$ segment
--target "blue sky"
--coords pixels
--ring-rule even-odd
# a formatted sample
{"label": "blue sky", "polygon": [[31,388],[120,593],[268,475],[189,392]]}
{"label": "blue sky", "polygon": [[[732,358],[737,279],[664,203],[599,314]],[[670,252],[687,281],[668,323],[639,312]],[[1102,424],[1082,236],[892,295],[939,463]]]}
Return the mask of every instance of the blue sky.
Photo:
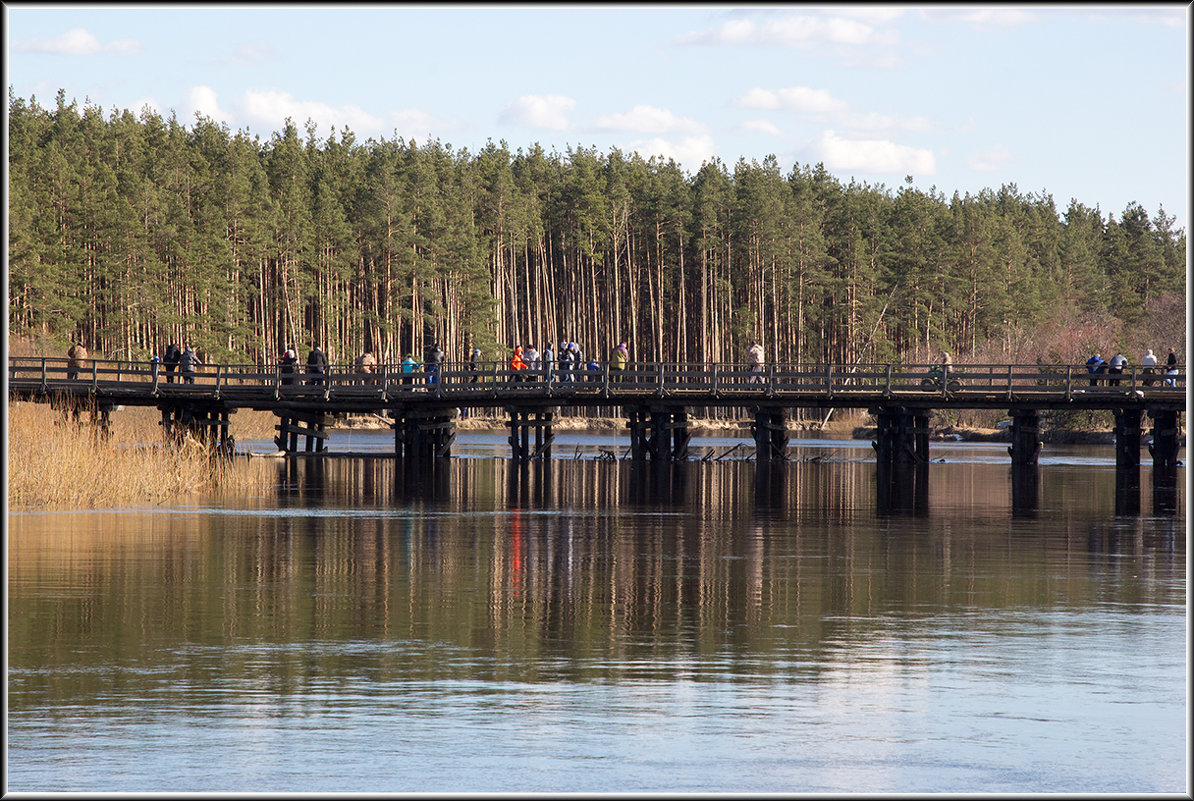
{"label": "blue sky", "polygon": [[1022,192],[1050,193],[1063,214],[1071,198],[1116,216],[1133,200],[1154,216],[1160,207],[1187,227],[1189,194],[1189,9],[1182,5],[1006,6],[771,5],[759,6],[274,5],[60,6],[16,3],[5,5],[8,84],[17,96],[51,107],[60,88],[80,103],[138,111],[146,105],[190,124],[196,111],[267,139],[290,116],[300,127],[311,118],[321,138],[346,126],[359,138],[430,138],[475,152],[491,138],[517,150],[538,143],[550,152],[581,146],[672,156],[690,173],[715,156],[728,165],[777,155],[782,168],[820,162],[844,183],[853,179],[897,190],[909,174],[918,188],[966,194],[1015,183]]}

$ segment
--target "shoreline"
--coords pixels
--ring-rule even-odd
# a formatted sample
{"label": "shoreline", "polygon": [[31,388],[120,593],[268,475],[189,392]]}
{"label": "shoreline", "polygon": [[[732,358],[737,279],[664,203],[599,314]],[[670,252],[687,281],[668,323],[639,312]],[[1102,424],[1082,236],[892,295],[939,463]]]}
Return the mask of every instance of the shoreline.
{"label": "shoreline", "polygon": [[[859,425],[855,420],[830,421],[823,429],[818,421],[788,421],[788,432],[817,432],[827,439],[868,440],[877,436],[877,426]],[[931,426],[930,441],[954,441],[1011,443],[1011,427],[985,428],[953,425]],[[1078,430],[1057,428],[1042,428],[1039,435],[1045,444],[1115,444],[1114,429],[1090,430]],[[625,421],[619,418],[561,417],[553,423],[557,431],[601,433],[625,429]],[[749,435],[751,423],[747,421],[697,419],[689,421],[689,430],[696,434],[724,433]],[[501,417],[471,417],[456,420],[457,430],[499,433],[507,431],[507,425]],[[350,418],[334,428],[340,430],[385,430],[389,428],[389,419],[374,415],[370,417]]]}

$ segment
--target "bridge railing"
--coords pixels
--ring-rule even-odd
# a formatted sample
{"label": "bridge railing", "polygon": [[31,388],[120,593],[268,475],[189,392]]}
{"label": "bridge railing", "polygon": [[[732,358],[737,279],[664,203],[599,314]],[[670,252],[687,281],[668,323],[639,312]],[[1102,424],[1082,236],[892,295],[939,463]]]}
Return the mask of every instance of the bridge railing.
{"label": "bridge railing", "polygon": [[431,393],[467,402],[468,396],[537,396],[560,397],[713,394],[727,398],[782,395],[788,393],[853,394],[939,394],[957,395],[1003,393],[1020,396],[1029,393],[1114,395],[1129,392],[1185,392],[1187,378],[1184,364],[1168,374],[1164,365],[1151,370],[1131,364],[1120,374],[1089,375],[1084,365],[954,364],[945,383],[932,377],[930,364],[861,363],[856,365],[768,363],[755,370],[742,363],[630,362],[624,370],[615,370],[606,362],[594,369],[513,370],[505,361],[486,362],[473,371],[465,362],[447,362],[434,371],[422,368],[405,372],[400,364],[382,363],[369,373],[353,365],[331,364],[321,373],[311,373],[302,364],[292,373],[277,365],[228,364],[198,365],[188,373],[154,362],[90,359],[76,366],[64,357],[9,357],[9,384],[51,391],[56,388],[126,389],[133,391],[150,388],[161,396],[216,395],[222,397],[260,395],[265,388],[278,397],[415,397]]}

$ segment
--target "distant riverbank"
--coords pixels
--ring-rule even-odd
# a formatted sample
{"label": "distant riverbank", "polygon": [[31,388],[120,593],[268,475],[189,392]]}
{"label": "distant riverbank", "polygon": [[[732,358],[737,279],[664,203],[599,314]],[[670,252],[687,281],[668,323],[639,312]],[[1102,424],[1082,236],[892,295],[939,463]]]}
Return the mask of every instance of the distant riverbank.
{"label": "distant riverbank", "polygon": [[[814,432],[828,439],[849,439],[862,440],[873,439],[877,433],[876,426],[858,425],[858,418],[838,420],[831,419],[822,428],[821,421],[789,421],[788,428],[791,433]],[[948,440],[974,442],[1011,442],[1011,426],[990,428],[951,424],[932,427],[930,438],[937,441]],[[1114,444],[1114,433],[1112,429],[1079,430],[1043,427],[1041,431],[1041,439],[1048,444]],[[556,417],[553,425],[557,431],[576,431],[605,432],[625,429],[626,422],[620,418],[565,417]],[[699,418],[689,420],[689,429],[695,434],[723,433],[750,436],[750,420],[712,420]],[[459,431],[505,431],[507,427],[504,417],[479,416],[455,420]],[[378,415],[361,415],[342,422],[336,427],[353,430],[377,430],[389,428],[390,420]]]}

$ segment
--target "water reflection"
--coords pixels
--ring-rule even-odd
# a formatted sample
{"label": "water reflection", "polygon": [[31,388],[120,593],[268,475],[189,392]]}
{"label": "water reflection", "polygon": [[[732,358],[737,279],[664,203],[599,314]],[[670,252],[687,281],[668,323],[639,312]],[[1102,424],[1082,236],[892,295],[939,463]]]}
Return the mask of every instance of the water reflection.
{"label": "water reflection", "polygon": [[1012,493],[1012,509],[1014,517],[1025,518],[1036,518],[1039,508],[1040,484],[1040,467],[1035,464],[1013,464],[1010,470]]}
{"label": "water reflection", "polygon": [[929,464],[924,461],[912,464],[890,464],[880,461],[876,465],[876,508],[879,515],[902,515],[923,517],[929,514]]}
{"label": "water reflection", "polygon": [[1141,510],[1141,485],[1139,468],[1134,469],[1116,469],[1115,498],[1115,511],[1117,515],[1126,516],[1138,515]]}
{"label": "water reflection", "polygon": [[[884,514],[874,462],[828,461],[757,466],[752,462],[664,464],[562,460],[521,464],[499,459],[455,459],[411,466],[384,457],[280,460],[272,494],[193,508],[10,516],[9,711],[17,726],[18,760],[27,787],[32,762],[55,782],[63,759],[78,761],[81,745],[149,725],[214,765],[245,752],[212,747],[212,730],[284,732],[286,743],[329,726],[342,734],[324,764],[340,765],[378,747],[420,783],[393,789],[489,789],[492,742],[541,724],[567,742],[590,737],[565,772],[597,760],[627,760],[615,734],[667,727],[669,744],[652,765],[690,765],[695,789],[741,789],[744,774],[760,777],[752,789],[792,790],[785,753],[807,753],[849,776],[857,763],[890,764],[891,730],[915,730],[925,742],[968,743],[1019,767],[1023,750],[998,744],[1041,736],[1040,727],[1064,724],[1066,740],[1101,743],[1112,715],[1131,766],[1153,753],[1177,765],[1170,752],[1181,737],[1179,696],[1184,667],[1185,523],[1173,517],[1116,518],[1113,469],[1048,467],[1015,481],[1004,464],[933,464],[913,479],[912,501]],[[707,755],[733,745],[747,732],[752,743],[780,741],[779,754],[748,754],[712,768]],[[84,763],[114,765],[117,775],[145,777],[135,741]],[[434,785],[425,766],[447,753],[473,782]],[[981,761],[975,754],[952,751],[917,770],[934,777],[943,763]],[[1115,698],[1114,709],[1086,718],[1091,698]],[[265,747],[288,771],[301,770],[301,748],[286,758]],[[1034,686],[1049,703],[1022,699],[1018,715],[1007,709]],[[670,743],[685,726],[715,735]],[[256,754],[236,764],[243,776],[257,776]],[[360,776],[348,776],[345,789],[378,789]],[[826,782],[829,790],[860,789],[845,779]],[[1161,721],[1124,710],[1163,709]],[[71,735],[91,721],[95,738]],[[517,716],[509,732],[494,723]]]}

